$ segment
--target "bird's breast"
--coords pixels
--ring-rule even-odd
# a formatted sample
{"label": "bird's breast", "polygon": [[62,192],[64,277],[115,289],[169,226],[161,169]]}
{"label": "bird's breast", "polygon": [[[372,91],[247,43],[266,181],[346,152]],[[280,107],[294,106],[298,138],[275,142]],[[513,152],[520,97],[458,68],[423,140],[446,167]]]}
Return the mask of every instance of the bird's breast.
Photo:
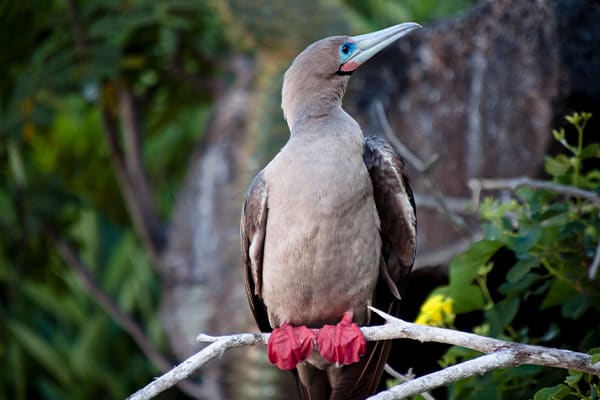
{"label": "bird's breast", "polygon": [[264,171],[268,183],[269,209],[263,263],[263,298],[273,326],[286,322],[298,325],[320,326],[326,323],[336,323],[345,311],[353,310],[359,323],[366,317],[366,306],[370,303],[378,276],[380,253],[379,220],[373,199],[370,178],[362,160],[362,149],[352,141],[345,143],[325,140],[321,143],[312,141],[298,149],[284,149]]}

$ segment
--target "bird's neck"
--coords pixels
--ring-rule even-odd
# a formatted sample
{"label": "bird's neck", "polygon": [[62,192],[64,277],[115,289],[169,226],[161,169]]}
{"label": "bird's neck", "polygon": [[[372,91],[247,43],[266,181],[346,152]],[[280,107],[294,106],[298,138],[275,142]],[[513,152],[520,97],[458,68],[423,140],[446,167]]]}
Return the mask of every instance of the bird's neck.
{"label": "bird's neck", "polygon": [[325,121],[328,119],[333,118],[341,112],[344,112],[341,108],[341,104],[334,104],[315,101],[313,102],[307,102],[300,104],[294,108],[292,112],[286,114],[286,118],[291,134],[299,131],[302,126],[315,121]]}
{"label": "bird's neck", "polygon": [[284,83],[284,87],[282,93],[282,107],[285,118],[292,133],[292,135],[299,125],[311,119],[319,119],[337,115],[341,112],[342,100],[346,85],[346,80],[342,80],[332,83],[306,79],[308,80],[298,80]]}
{"label": "bird's neck", "polygon": [[327,108],[322,108],[315,112],[310,112],[303,114],[305,116],[296,119],[294,123],[289,125],[291,138],[302,139],[313,141],[316,137],[335,136],[342,138],[353,138],[361,143],[364,137],[358,123],[338,105],[338,106]]}

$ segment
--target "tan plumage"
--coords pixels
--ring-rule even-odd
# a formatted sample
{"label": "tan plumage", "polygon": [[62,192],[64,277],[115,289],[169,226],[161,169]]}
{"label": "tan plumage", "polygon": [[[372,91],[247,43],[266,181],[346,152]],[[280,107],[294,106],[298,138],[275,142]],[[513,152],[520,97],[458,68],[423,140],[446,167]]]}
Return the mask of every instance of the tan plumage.
{"label": "tan plumage", "polygon": [[[402,161],[382,139],[373,137],[365,139],[359,125],[340,107],[350,72],[380,49],[382,41],[390,42],[391,27],[380,36],[365,35],[354,38],[342,36],[327,38],[313,44],[298,56],[285,75],[282,93],[282,108],[291,132],[290,139],[280,152],[257,176],[250,185],[242,212],[242,254],[247,292],[254,315],[261,331],[268,331],[284,323],[319,328],[326,324],[336,324],[345,312],[351,311],[354,322],[361,326],[370,320],[367,306],[371,304],[393,313],[397,311],[399,290],[413,263],[416,239],[416,221],[412,196]],[[339,368],[327,362],[315,350],[306,363],[296,365],[302,399],[357,399],[366,397],[377,388],[391,343],[369,343],[366,354],[359,362]],[[395,26],[397,36],[415,28],[416,24]],[[346,57],[342,47],[349,43],[355,52]]]}

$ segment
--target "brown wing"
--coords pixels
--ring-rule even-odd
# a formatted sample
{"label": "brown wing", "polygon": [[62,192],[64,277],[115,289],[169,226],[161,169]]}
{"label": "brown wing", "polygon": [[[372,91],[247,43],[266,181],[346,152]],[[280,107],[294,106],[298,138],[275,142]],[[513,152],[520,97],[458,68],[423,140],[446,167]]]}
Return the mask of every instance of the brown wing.
{"label": "brown wing", "polygon": [[[382,254],[382,273],[377,288],[373,306],[393,315],[398,314],[399,302],[398,294],[402,292],[407,277],[413,266],[416,249],[416,216],[414,200],[403,161],[385,140],[376,136],[370,136],[365,139],[363,157],[372,181],[376,205],[381,222]],[[367,353],[361,362],[361,371],[349,399],[363,399],[377,390],[391,347],[391,341],[368,342]],[[382,323],[374,317],[370,323]]]}
{"label": "brown wing", "polygon": [[261,298],[262,282],[262,263],[268,211],[267,200],[267,190],[262,171],[252,181],[246,195],[241,215],[241,224],[240,228],[243,271],[246,291],[251,309],[259,328],[263,332],[270,332],[272,329],[269,323],[266,308]]}
{"label": "brown wing", "polygon": [[[261,299],[263,257],[264,245],[268,213],[268,195],[262,171],[253,180],[248,188],[242,210],[240,227],[242,259],[245,288],[251,309],[260,331],[265,332],[273,331],[268,319],[266,307]],[[298,391],[301,400],[310,399],[308,392],[300,383],[297,370],[292,370]]]}
{"label": "brown wing", "polygon": [[371,177],[374,191],[374,196],[381,223],[382,253],[389,275],[394,283],[401,289],[406,278],[412,268],[416,251],[416,214],[413,194],[405,170],[404,162],[384,139],[376,136],[370,136],[365,139],[365,147],[364,160]]}

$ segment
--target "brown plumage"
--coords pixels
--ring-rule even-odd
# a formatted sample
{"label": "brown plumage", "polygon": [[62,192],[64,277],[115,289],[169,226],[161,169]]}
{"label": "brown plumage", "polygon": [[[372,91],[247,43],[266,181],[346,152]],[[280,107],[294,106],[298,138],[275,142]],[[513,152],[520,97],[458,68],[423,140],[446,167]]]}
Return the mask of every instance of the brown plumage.
{"label": "brown plumage", "polygon": [[[342,98],[351,72],[382,48],[419,25],[407,23],[370,34],[353,37],[340,36],[323,39],[311,45],[297,57],[285,75],[282,93],[282,109],[291,131],[290,139],[280,152],[252,181],[243,206],[241,226],[243,264],[247,293],[253,313],[261,331],[269,332],[276,328],[306,326],[312,329],[320,329],[321,335],[311,339],[319,347],[290,362],[286,357],[287,346],[269,342],[269,355],[276,354],[280,368],[293,369],[303,399],[363,399],[376,390],[389,352],[390,342],[370,342],[360,361],[339,367],[332,359],[320,354],[327,343],[357,358],[363,352],[324,337],[322,326],[338,324],[343,315],[359,325],[370,323],[368,304],[392,313],[397,313],[400,289],[413,264],[416,242],[416,219],[412,194],[402,161],[382,138],[364,137],[359,125],[341,108]],[[347,328],[351,337],[358,330]],[[303,334],[312,335],[308,329]]]}

